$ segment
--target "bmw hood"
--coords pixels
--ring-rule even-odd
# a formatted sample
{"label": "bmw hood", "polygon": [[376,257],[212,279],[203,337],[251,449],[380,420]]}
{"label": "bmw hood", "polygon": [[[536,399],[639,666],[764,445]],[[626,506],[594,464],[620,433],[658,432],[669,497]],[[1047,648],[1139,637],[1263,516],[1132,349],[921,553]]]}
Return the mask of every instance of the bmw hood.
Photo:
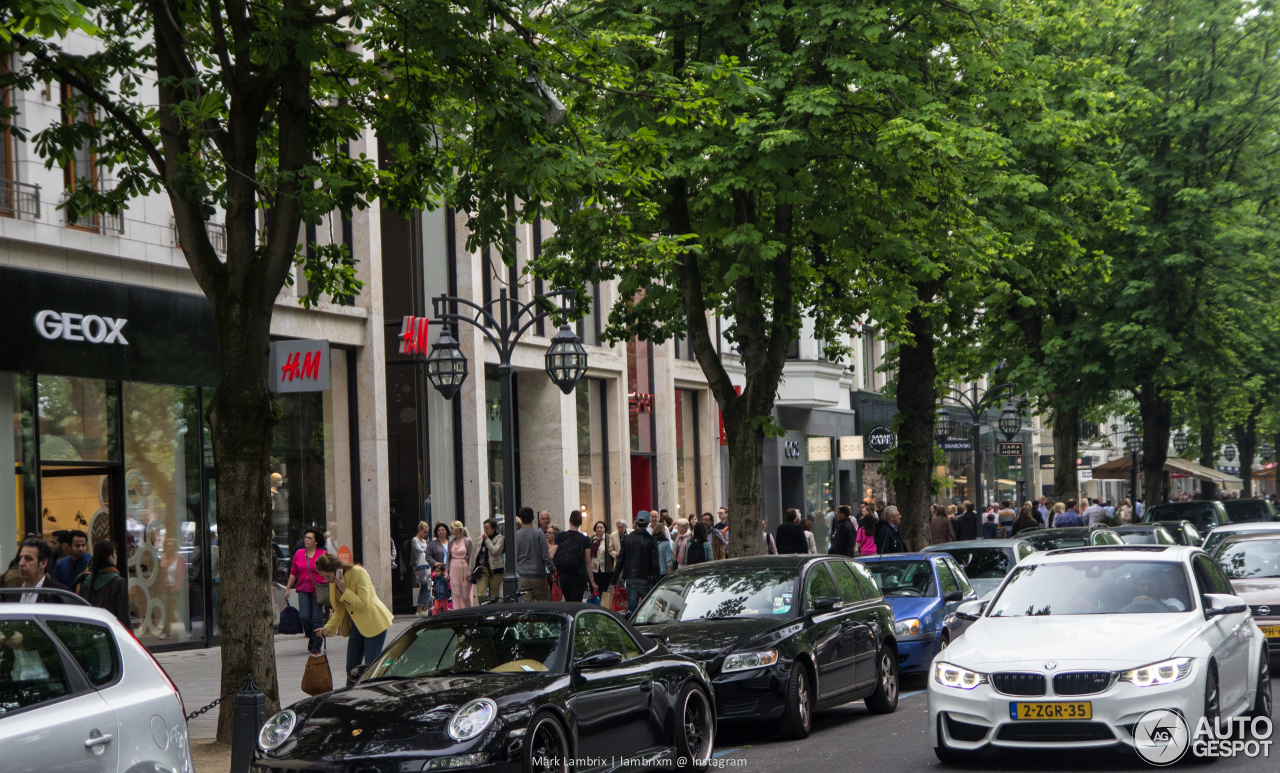
{"label": "bmw hood", "polygon": [[443,734],[449,720],[458,708],[477,698],[488,697],[495,701],[500,708],[546,686],[530,682],[555,679],[554,675],[477,674],[366,683],[320,696],[297,707],[304,720],[294,734],[300,744],[315,743],[326,746],[396,741],[426,734]]}
{"label": "bmw hood", "polygon": [[1139,666],[1173,657],[1185,642],[1201,628],[1204,619],[1196,612],[1174,614],[1076,615],[997,618],[983,617],[947,648],[941,657],[951,663],[981,671],[1029,669],[1039,671],[1047,661],[1056,661],[1060,668],[1099,667],[1114,670]]}
{"label": "bmw hood", "polygon": [[709,664],[732,649],[736,649],[792,622],[765,618],[752,619],[698,620],[685,622],[640,626],[641,633],[652,633],[665,638],[668,649],[677,654]]}

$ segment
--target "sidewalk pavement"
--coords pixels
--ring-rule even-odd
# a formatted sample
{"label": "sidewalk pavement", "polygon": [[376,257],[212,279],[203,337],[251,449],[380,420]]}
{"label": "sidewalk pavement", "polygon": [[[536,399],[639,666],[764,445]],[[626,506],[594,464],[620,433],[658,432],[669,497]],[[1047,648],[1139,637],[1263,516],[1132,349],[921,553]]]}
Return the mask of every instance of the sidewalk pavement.
{"label": "sidewalk pavement", "polygon": [[[178,687],[188,713],[204,707],[220,695],[221,664],[221,651],[218,647],[155,654],[155,656]],[[308,656],[306,638],[301,635],[277,635],[275,639],[276,661],[281,703],[282,707],[307,697],[300,688],[303,673]],[[341,687],[346,683],[344,675],[347,639],[335,636],[328,638],[328,658],[335,687]],[[215,738],[218,710],[213,709],[188,722],[190,737],[193,741]],[[386,641],[387,645],[417,618],[409,614],[395,617]]]}

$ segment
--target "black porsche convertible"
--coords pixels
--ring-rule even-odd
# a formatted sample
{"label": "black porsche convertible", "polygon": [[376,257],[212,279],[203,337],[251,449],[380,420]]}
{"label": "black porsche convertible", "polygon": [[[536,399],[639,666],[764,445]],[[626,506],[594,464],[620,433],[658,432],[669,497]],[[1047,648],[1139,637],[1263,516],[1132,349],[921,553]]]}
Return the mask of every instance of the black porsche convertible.
{"label": "black porsche convertible", "polygon": [[643,634],[664,640],[671,650],[702,662],[713,680],[720,720],[776,720],[784,738],[803,738],[809,734],[814,711],[861,699],[875,714],[895,711],[898,698],[898,655],[893,612],[866,567],[838,555],[775,555],[696,564],[668,575],[647,595],[631,620]]}
{"label": "black porsche convertible", "polygon": [[712,753],[716,723],[711,683],[701,665],[670,652],[661,642],[642,635],[615,614],[591,605],[546,603],[478,607],[446,613],[418,622],[394,640],[353,686],[301,701],[270,718],[262,730],[252,770],[257,773],[284,771],[381,773],[482,768],[502,771],[605,770],[643,766],[667,760],[679,767],[705,767]]}

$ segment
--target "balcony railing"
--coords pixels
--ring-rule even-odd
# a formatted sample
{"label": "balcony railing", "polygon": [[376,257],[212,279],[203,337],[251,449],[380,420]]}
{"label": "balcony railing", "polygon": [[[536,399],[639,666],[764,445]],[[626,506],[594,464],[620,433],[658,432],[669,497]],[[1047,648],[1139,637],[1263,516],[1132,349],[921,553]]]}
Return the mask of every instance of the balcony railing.
{"label": "balcony railing", "polygon": [[[124,220],[123,213],[116,214],[82,211],[78,217],[73,217],[70,212],[63,210],[66,214],[66,226],[78,229],[103,234],[124,234]],[[64,192],[63,201],[65,202],[69,195]]]}
{"label": "balcony railing", "polygon": [[[211,244],[216,254],[225,256],[227,249],[227,238],[224,224],[206,221],[206,230]],[[177,247],[181,248],[180,239],[178,234],[175,220],[171,218],[171,228],[173,232],[173,245]]]}
{"label": "balcony railing", "polygon": [[40,186],[6,179],[0,179],[0,216],[20,218],[24,217],[33,219],[40,218]]}

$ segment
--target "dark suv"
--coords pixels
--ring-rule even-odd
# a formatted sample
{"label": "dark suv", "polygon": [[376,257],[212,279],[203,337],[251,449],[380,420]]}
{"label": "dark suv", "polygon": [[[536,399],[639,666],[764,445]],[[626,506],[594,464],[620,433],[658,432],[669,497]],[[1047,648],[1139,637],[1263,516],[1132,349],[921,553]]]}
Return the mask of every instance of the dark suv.
{"label": "dark suv", "polygon": [[1187,520],[1194,524],[1202,536],[1218,526],[1227,524],[1230,519],[1222,502],[1209,500],[1203,501],[1177,502],[1163,504],[1147,508],[1143,516],[1142,522]]}
{"label": "dark suv", "polygon": [[1235,499],[1223,501],[1230,523],[1258,522],[1264,521],[1268,522],[1277,520],[1274,506],[1266,499]]}

